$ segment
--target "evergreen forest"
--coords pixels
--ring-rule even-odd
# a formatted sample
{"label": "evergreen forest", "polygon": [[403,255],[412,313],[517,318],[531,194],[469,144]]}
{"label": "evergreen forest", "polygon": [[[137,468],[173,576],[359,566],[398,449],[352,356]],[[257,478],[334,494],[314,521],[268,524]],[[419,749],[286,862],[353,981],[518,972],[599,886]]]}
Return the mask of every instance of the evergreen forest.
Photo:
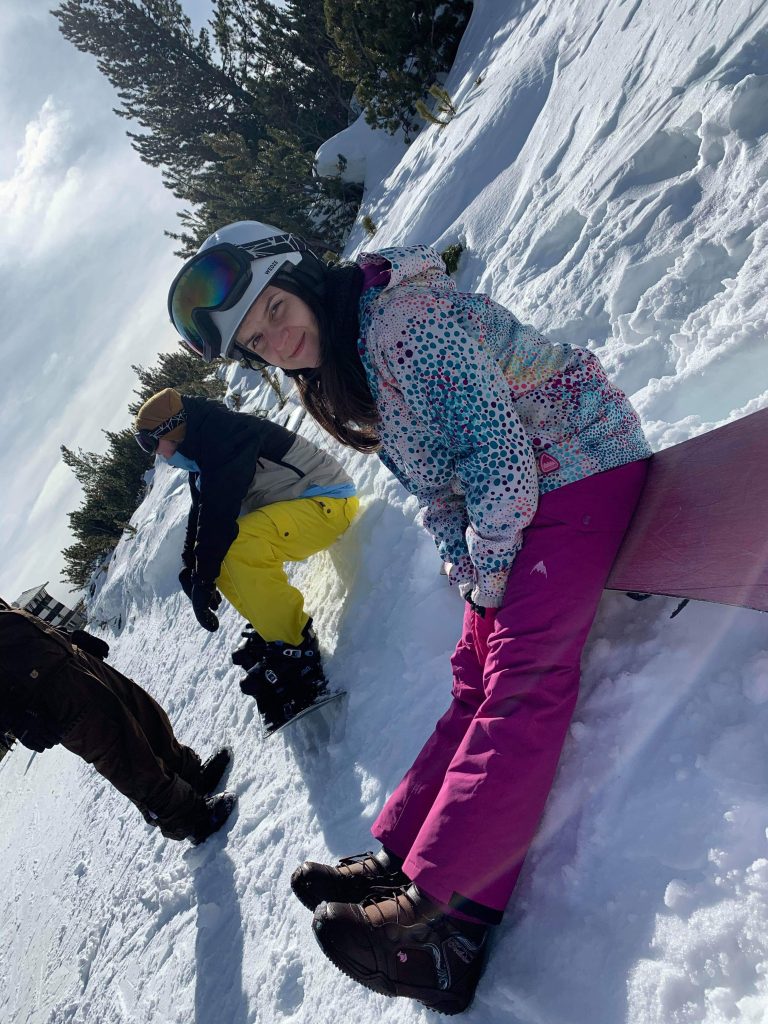
{"label": "evergreen forest", "polygon": [[[66,40],[91,57],[115,89],[120,104],[113,111],[127,122],[127,133],[142,162],[159,169],[164,184],[183,204],[179,223],[165,230],[178,244],[177,255],[188,258],[214,229],[227,222],[250,219],[268,222],[304,236],[319,254],[336,259],[358,213],[363,187],[314,174],[315,151],[362,112],[370,126],[412,140],[424,122],[416,112],[430,88],[451,65],[471,10],[470,0],[283,0],[279,7],[268,0],[213,0],[208,25],[196,32],[180,0],[65,0],[52,11]],[[84,489],[80,507],[68,515],[75,542],[64,550],[64,579],[82,589],[108,559],[142,497],[144,475],[153,460],[140,450],[129,427],[117,432],[104,431],[108,446],[103,454],[61,447],[63,458]],[[182,347],[176,352],[162,354],[154,368],[133,367],[140,383],[130,413],[154,392],[171,385],[184,393],[222,398],[225,390],[218,364],[204,364]]]}

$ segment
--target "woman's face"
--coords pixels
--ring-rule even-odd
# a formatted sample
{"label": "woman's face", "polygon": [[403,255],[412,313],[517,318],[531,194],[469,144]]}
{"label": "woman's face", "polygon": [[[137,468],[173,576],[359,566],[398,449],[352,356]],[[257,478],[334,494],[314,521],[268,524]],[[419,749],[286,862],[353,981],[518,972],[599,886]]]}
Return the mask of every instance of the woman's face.
{"label": "woman's face", "polygon": [[236,344],[246,351],[254,353],[269,364],[288,370],[318,367],[321,361],[319,325],[313,312],[301,298],[275,286],[269,286],[259,295],[250,308],[235,335]]}

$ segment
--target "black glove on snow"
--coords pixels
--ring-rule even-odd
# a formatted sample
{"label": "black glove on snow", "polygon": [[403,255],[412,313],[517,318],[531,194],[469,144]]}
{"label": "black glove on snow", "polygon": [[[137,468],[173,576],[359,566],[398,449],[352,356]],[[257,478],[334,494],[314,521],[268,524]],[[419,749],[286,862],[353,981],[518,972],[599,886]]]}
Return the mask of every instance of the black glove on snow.
{"label": "black glove on snow", "polygon": [[16,710],[11,713],[10,719],[11,731],[24,746],[33,751],[39,752],[52,747],[60,742],[60,737],[45,721],[32,711],[22,710]]}
{"label": "black glove on snow", "polygon": [[69,635],[70,642],[74,644],[83,651],[103,661],[108,657],[110,648],[108,644],[102,639],[91,634],[84,630],[77,629],[72,631]]}
{"label": "black glove on snow", "polygon": [[179,574],[178,579],[183,591],[189,600],[192,600],[192,582],[193,570],[185,565]]}
{"label": "black glove on snow", "polygon": [[212,583],[194,580],[192,584],[191,599],[194,613],[200,625],[205,629],[211,632],[217,631],[219,627],[219,621],[213,611],[219,607],[222,598],[220,593]]}

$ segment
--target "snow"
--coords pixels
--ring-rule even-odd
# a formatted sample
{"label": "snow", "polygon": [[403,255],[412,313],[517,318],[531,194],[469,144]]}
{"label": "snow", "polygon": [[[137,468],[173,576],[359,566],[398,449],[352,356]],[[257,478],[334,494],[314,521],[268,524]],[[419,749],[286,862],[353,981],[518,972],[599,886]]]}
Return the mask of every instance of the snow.
{"label": "snow", "polygon": [[382,176],[396,165],[400,158],[405,145],[401,132],[393,136],[370,127],[361,113],[350,125],[322,144],[315,155],[314,170],[320,177],[337,178],[343,182],[365,184],[366,179],[370,181]]}
{"label": "snow", "polygon": [[[0,839],[2,1020],[46,1024],[134,1022],[394,1022],[405,1024],[433,1019],[415,1003],[376,996],[337,973],[311,939],[308,913],[289,892],[289,874],[303,858],[330,859],[371,847],[368,827],[449,700],[449,655],[458,634],[462,601],[445,585],[431,541],[417,523],[416,504],[374,458],[344,452],[325,438],[292,399],[279,411],[274,396],[237,368],[229,381],[250,409],[269,408],[273,416],[340,455],[361,487],[360,521],[332,549],[294,568],[315,619],[331,679],[350,693],[333,741],[315,750],[302,732],[263,741],[229,656],[242,624],[229,608],[216,635],[200,631],[175,580],[188,500],[184,475],[161,465],[93,605],[92,621],[112,645],[111,662],[150,690],[168,710],[179,737],[207,755],[225,741],[236,750],[228,785],[239,797],[226,831],[196,849],[164,840],[88,766],[60,748],[35,756],[19,747],[0,763],[4,824]],[[459,111],[446,128],[426,128],[395,165],[369,160],[364,210],[379,227],[372,245],[421,241],[465,245],[457,277],[462,288],[486,290],[555,339],[589,344],[633,397],[654,446],[664,447],[768,405],[766,263],[768,256],[768,5],[763,1],[606,0],[599,8],[562,0],[478,0],[455,65],[445,84]],[[586,650],[582,693],[545,817],[466,1020],[484,1024],[763,1024],[768,1018],[768,644],[763,615],[694,602],[670,622],[676,601],[658,598],[639,604],[607,592]],[[357,227],[349,251],[372,244]]]}

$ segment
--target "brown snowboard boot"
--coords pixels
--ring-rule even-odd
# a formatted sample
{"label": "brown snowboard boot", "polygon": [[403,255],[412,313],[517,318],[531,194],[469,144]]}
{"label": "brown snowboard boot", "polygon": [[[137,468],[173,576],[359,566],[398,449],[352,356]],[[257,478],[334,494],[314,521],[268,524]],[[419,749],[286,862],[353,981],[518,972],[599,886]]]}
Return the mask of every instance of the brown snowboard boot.
{"label": "brown snowboard boot", "polygon": [[470,1005],[482,970],[488,929],[485,925],[466,921],[446,914],[413,884],[385,895],[373,896],[361,904],[326,903],[319,906],[313,918],[313,931],[325,955],[343,972],[366,987],[384,995],[412,998],[441,1013],[451,1015],[462,1012]]}
{"label": "brown snowboard boot", "polygon": [[335,866],[307,861],[295,870],[291,878],[291,886],[295,894],[305,907],[313,911],[322,901],[358,903],[369,896],[374,887],[394,888],[410,884],[401,869],[402,860],[383,848],[375,854],[370,851],[341,859]]}

